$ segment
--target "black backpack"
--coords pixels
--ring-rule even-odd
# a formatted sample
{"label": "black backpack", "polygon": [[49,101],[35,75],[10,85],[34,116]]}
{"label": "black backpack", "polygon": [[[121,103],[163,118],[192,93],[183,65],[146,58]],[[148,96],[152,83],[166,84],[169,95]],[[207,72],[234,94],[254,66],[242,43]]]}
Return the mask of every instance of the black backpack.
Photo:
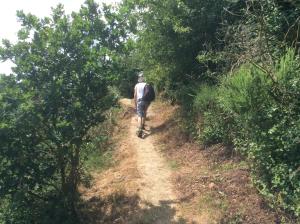
{"label": "black backpack", "polygon": [[155,100],[155,92],[153,87],[151,86],[153,85],[147,84],[146,84],[144,88],[144,94],[142,98],[143,101],[151,102],[151,101]]}

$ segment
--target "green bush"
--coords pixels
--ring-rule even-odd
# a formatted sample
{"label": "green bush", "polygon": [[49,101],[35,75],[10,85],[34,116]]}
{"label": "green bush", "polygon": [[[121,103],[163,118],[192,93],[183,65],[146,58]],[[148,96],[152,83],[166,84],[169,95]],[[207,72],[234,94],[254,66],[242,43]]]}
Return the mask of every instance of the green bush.
{"label": "green bush", "polygon": [[122,112],[122,108],[117,107],[113,107],[105,113],[105,121],[90,129],[87,135],[90,141],[86,143],[83,147],[82,154],[83,169],[88,173],[96,170],[98,171],[106,168],[113,164],[113,151],[114,145],[111,138],[117,124],[117,120]]}
{"label": "green bush", "polygon": [[289,50],[285,56],[273,67],[272,72],[268,72],[259,65],[251,64],[245,65],[235,72],[223,78],[219,87],[215,87],[204,85],[199,88],[193,99],[193,113],[197,118],[197,122],[193,124],[196,130],[196,138],[206,144],[222,142],[228,144],[233,143],[236,149],[248,158],[252,163],[253,179],[259,191],[269,200],[270,204],[290,211],[298,217],[300,213],[300,155],[299,150],[300,140],[300,61],[293,51]]}
{"label": "green bush", "polygon": [[237,149],[246,155],[253,161],[253,167],[254,181],[257,185],[260,192],[266,196],[272,203],[278,206],[291,211],[296,215],[300,215],[300,175],[299,171],[300,163],[299,143],[300,129],[300,116],[299,112],[300,90],[300,61],[295,55],[293,51],[289,51],[274,68],[273,74],[267,73],[254,65],[248,65],[243,67],[232,75],[225,78],[222,82],[218,98],[219,105],[225,113],[231,116],[236,124],[232,126],[233,140]]}
{"label": "green bush", "polygon": [[194,99],[194,104],[193,102],[194,110],[195,110],[199,112],[205,112],[209,110],[215,109],[217,106],[217,98],[218,90],[215,86],[201,85],[199,88],[199,90],[196,95]]}
{"label": "green bush", "polygon": [[199,118],[196,124],[196,138],[205,144],[221,143],[231,144],[232,140],[231,132],[232,126],[234,123],[230,114],[225,112],[220,106],[218,100],[218,96],[220,93],[220,89],[214,86],[202,85],[196,95],[193,102],[193,109]]}

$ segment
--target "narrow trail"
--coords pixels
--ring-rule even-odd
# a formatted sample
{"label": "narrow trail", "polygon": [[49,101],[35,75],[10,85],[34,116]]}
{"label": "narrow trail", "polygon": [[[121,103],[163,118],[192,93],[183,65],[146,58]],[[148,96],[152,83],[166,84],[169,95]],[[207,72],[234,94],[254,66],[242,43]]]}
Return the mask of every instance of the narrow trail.
{"label": "narrow trail", "polygon": [[172,172],[170,167],[159,150],[157,136],[160,134],[159,129],[165,121],[160,119],[159,114],[158,115],[150,105],[148,113],[150,120],[146,121],[146,127],[145,136],[143,139],[136,137],[137,123],[137,118],[133,112],[133,105],[131,99],[122,99],[120,102],[125,111],[124,116],[119,125],[117,136],[117,148],[114,156],[118,163],[107,170],[93,173],[93,183],[91,188],[86,188],[82,187],[81,193],[83,201],[82,206],[82,217],[83,223],[92,224],[177,224],[189,223],[181,216],[179,210],[179,202],[174,191],[174,187],[171,180]]}
{"label": "narrow trail", "polygon": [[[128,136],[127,140],[131,142],[132,150],[136,154],[137,168],[140,176],[139,185],[139,195],[141,199],[141,206],[147,208],[148,205],[161,206],[160,216],[156,218],[157,223],[169,223],[169,216],[168,218],[168,222],[164,221],[164,216],[169,214],[165,211],[162,205],[169,205],[167,206],[176,209],[176,203],[177,199],[173,191],[173,187],[170,179],[171,175],[171,171],[166,162],[159,151],[155,148],[154,143],[154,138],[152,134],[155,128],[151,122],[145,122],[150,125],[146,126],[145,137],[142,139],[136,136],[137,125],[137,121],[136,117],[132,117]],[[152,118],[156,117],[150,106],[148,113],[148,117]],[[122,103],[130,107],[131,101],[123,99]],[[178,217],[177,211],[174,217],[175,221]]]}
{"label": "narrow trail", "polygon": [[87,224],[208,224],[231,223],[263,224],[278,223],[278,214],[264,206],[264,201],[251,184],[250,175],[247,164],[235,159],[224,146],[218,144],[201,151],[198,145],[185,140],[174,117],[177,107],[171,107],[158,102],[150,106],[146,123],[145,139],[136,137],[137,119],[133,111],[133,105],[131,99],[121,99],[120,103],[124,109],[120,115],[112,140],[114,144],[113,160],[114,164],[103,170],[96,170],[92,173],[93,181],[90,188],[82,186],[80,190],[82,200],[80,209],[81,213],[80,218],[82,223]]}

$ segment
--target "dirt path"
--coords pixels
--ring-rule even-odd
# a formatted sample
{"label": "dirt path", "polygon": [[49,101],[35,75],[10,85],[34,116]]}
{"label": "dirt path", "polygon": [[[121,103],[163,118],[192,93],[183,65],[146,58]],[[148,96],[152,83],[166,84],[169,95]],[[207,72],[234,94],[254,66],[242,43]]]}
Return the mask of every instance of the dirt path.
{"label": "dirt path", "polygon": [[[164,216],[168,216],[168,212],[165,210],[169,210],[169,207],[177,210],[176,207],[177,198],[173,192],[173,187],[170,179],[171,175],[171,171],[166,162],[159,151],[155,148],[154,143],[153,133],[155,128],[150,120],[150,126],[146,126],[145,137],[142,139],[137,137],[135,133],[137,129],[137,121],[136,117],[132,117],[131,120],[128,138],[127,139],[128,142],[131,142],[132,146],[133,153],[135,153],[137,157],[137,169],[140,176],[139,185],[139,195],[141,199],[141,206],[147,208],[149,205],[154,206],[162,206],[159,215],[156,219],[156,223],[170,223],[170,217],[167,218],[167,222]],[[152,118],[156,116],[154,115],[150,106],[148,113],[148,117]],[[128,100],[123,100],[122,103],[128,106],[132,103]],[[174,215],[174,221],[178,219],[178,210]],[[164,209],[164,205],[168,205],[168,208]]]}
{"label": "dirt path", "polygon": [[83,202],[82,208],[83,214],[82,219],[84,223],[97,224],[103,223],[108,224],[171,224],[190,223],[180,216],[178,209],[178,200],[174,191],[171,179],[172,173],[168,164],[157,147],[156,136],[159,135],[158,129],[165,121],[158,120],[159,116],[153,112],[151,105],[147,114],[150,119],[147,123],[146,130],[146,135],[144,139],[136,137],[137,122],[136,117],[133,112],[133,106],[131,100],[127,99],[122,99],[120,103],[124,107],[125,111],[122,121],[119,125],[117,149],[115,156],[118,164],[103,172],[93,174],[94,182],[91,188],[85,188],[81,189]]}
{"label": "dirt path", "polygon": [[[250,174],[247,164],[238,158],[233,157],[230,149],[219,144],[203,149],[197,144],[186,140],[176,120],[176,107],[157,102],[149,108],[146,136],[142,140],[135,135],[137,123],[131,100],[123,98],[120,102],[124,109],[124,113],[120,117],[113,138],[116,145],[113,157],[114,165],[103,171],[95,171],[92,175],[94,180],[90,189],[82,187],[81,192],[82,203],[80,209],[82,223],[91,224],[206,224],[237,223],[258,224],[281,223],[277,220],[285,218],[268,207],[251,183]],[[299,223],[292,221],[283,223]]]}

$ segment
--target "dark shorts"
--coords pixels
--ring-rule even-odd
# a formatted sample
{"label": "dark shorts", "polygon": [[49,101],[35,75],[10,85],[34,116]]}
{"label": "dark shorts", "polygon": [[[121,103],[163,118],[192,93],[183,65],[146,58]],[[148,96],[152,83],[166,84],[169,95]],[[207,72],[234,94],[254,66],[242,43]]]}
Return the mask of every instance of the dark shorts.
{"label": "dark shorts", "polygon": [[149,102],[144,101],[140,100],[137,102],[137,115],[140,117],[145,117],[146,113],[145,113],[149,105]]}

